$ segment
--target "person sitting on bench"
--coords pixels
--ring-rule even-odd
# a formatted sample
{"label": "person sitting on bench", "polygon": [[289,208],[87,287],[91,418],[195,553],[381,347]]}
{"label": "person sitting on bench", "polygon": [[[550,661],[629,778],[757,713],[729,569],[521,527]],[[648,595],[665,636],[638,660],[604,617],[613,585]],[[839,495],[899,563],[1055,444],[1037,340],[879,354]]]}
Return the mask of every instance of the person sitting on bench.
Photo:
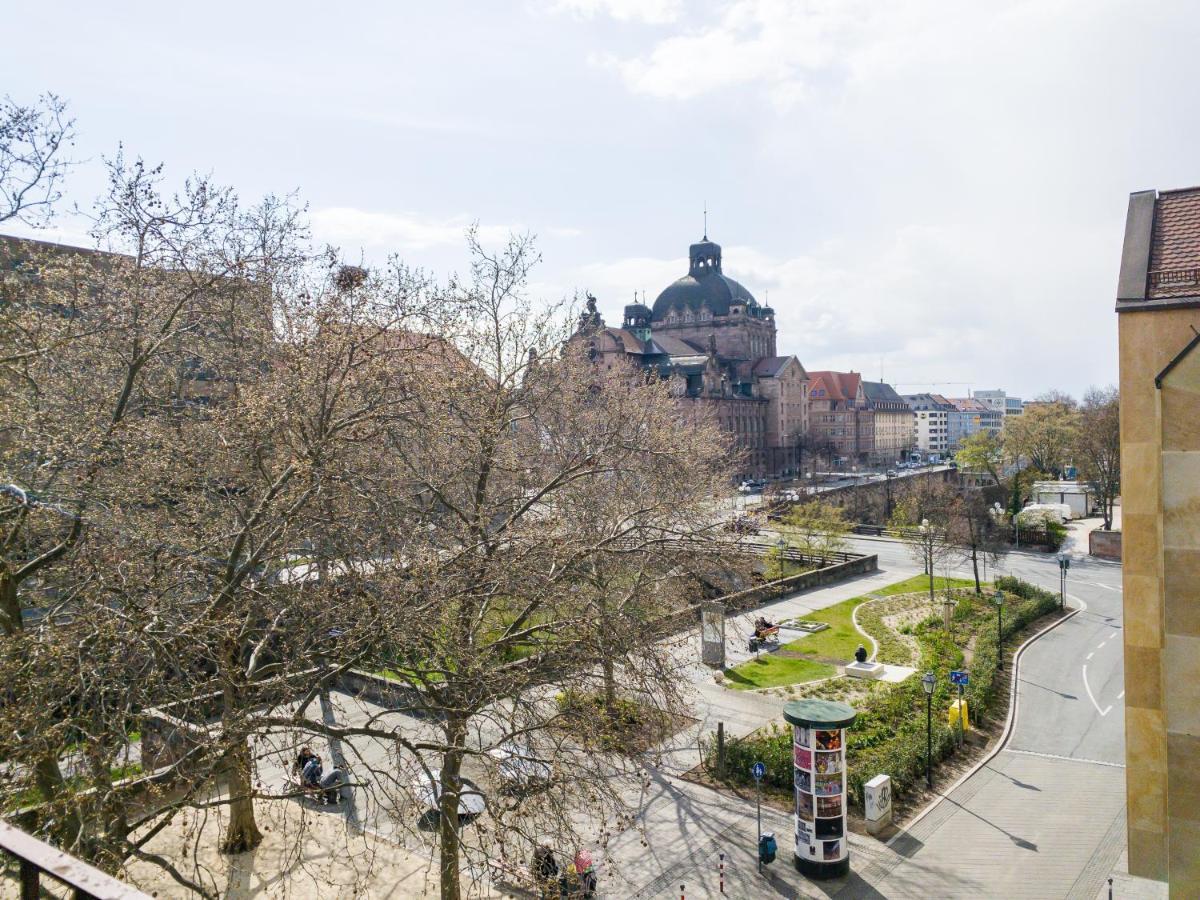
{"label": "person sitting on bench", "polygon": [[779,627],[773,624],[763,616],[759,616],[755,623],[755,636],[761,639],[777,631]]}
{"label": "person sitting on bench", "polygon": [[320,780],[320,785],[322,792],[322,803],[326,805],[336,805],[340,800],[341,789],[348,781],[346,770],[343,765],[335,764],[332,770]]}

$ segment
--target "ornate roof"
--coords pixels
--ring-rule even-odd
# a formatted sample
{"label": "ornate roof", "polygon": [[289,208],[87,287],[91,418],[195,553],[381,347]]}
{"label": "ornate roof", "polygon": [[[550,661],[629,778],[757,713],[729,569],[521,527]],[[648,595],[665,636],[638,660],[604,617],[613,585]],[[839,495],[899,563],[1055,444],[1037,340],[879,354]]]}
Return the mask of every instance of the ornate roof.
{"label": "ornate roof", "polygon": [[735,280],[723,275],[721,268],[721,246],[705,238],[700,242],[689,247],[689,273],[673,283],[660,293],[653,305],[652,321],[657,322],[664,320],[672,308],[688,308],[695,314],[705,305],[714,316],[724,316],[729,314],[731,304],[741,304],[758,308],[757,302],[747,289]]}

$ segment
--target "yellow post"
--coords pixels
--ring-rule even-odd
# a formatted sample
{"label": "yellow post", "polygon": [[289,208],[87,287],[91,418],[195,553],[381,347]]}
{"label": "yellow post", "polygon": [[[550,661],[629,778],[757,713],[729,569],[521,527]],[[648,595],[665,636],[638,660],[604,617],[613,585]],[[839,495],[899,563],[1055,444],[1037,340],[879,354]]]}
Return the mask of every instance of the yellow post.
{"label": "yellow post", "polygon": [[961,716],[962,727],[964,731],[970,730],[968,701],[956,699],[951,703],[948,712],[948,725],[953,729],[958,728]]}

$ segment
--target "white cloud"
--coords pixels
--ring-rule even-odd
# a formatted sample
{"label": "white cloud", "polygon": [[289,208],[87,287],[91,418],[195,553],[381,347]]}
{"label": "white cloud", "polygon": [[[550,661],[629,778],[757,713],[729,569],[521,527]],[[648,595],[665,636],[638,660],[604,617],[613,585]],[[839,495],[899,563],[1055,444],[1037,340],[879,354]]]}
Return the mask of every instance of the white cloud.
{"label": "white cloud", "polygon": [[[1023,11],[1031,6],[1028,0],[960,6],[929,0],[811,0],[802,4],[789,0],[737,0],[729,3],[704,27],[684,29],[659,41],[641,55],[593,54],[593,62],[616,70],[631,90],[663,98],[688,99],[722,88],[762,83],[774,105],[784,111],[811,94],[811,84],[826,82],[858,82],[884,76],[905,62],[922,62],[960,52],[973,35],[992,32],[1005,21],[1020,20]],[[1057,5],[1048,1],[1041,8]]]}
{"label": "white cloud", "polygon": [[682,0],[556,0],[550,5],[553,12],[566,12],[588,19],[603,15],[619,21],[634,21],[650,24],[664,24],[677,21],[683,9]]}
{"label": "white cloud", "polygon": [[[473,221],[469,216],[461,215],[440,219],[405,213],[373,212],[350,207],[329,207],[313,211],[312,218],[314,236],[320,241],[347,248],[367,248],[405,250],[424,250],[436,247],[463,246],[466,233]],[[510,233],[524,231],[522,226],[490,225],[479,227],[480,240],[487,244],[505,240]]]}

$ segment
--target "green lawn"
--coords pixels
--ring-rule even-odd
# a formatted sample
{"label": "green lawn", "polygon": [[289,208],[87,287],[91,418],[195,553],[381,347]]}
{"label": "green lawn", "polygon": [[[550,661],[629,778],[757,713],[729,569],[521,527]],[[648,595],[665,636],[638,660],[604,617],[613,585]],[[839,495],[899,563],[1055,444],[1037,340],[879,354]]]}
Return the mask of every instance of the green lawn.
{"label": "green lawn", "polygon": [[[875,592],[878,596],[888,596],[919,591],[928,591],[929,585],[929,579],[927,575],[917,575],[903,581],[888,586]],[[974,587],[974,581],[970,579],[934,577],[934,590],[944,590],[948,587],[956,588],[963,587]]]}
{"label": "green lawn", "polygon": [[782,657],[772,654],[764,654],[758,658],[749,660],[723,673],[731,687],[740,690],[775,687],[792,684],[809,682],[834,675],[837,671],[833,666],[799,658]]}
{"label": "green lawn", "polygon": [[860,596],[803,616],[804,620],[825,622],[829,628],[786,644],[782,649],[812,655],[852,661],[855,650],[861,644],[871,648],[869,642],[858,632],[853,623],[852,614],[856,607],[871,598]]}
{"label": "green lawn", "polygon": [[[870,649],[870,643],[854,626],[852,615],[855,608],[874,597],[860,596],[802,616],[803,620],[825,622],[829,628],[785,644],[781,649],[814,657],[830,658],[850,662],[860,644]],[[812,660],[765,653],[758,658],[743,663],[724,672],[729,685],[737,690],[764,688],[809,682],[832,676],[837,672],[834,666]],[[928,590],[928,577],[921,574],[874,592],[874,596],[887,596]],[[941,591],[947,588],[973,587],[974,581],[966,579],[935,577],[935,590]]]}

